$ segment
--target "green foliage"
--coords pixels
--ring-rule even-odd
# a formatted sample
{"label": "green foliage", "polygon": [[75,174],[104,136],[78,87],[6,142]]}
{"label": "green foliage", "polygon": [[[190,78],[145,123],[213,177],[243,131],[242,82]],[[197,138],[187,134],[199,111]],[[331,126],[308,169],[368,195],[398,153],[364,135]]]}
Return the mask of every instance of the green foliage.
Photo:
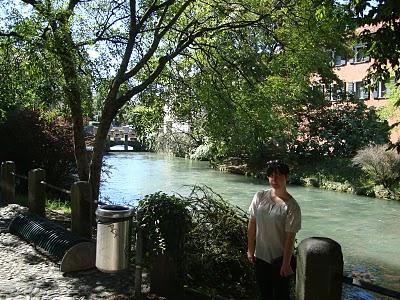
{"label": "green foliage", "polygon": [[351,183],[354,188],[363,184],[361,180],[362,175],[362,171],[353,166],[350,158],[330,157],[321,158],[319,159],[315,157],[310,157],[308,158],[303,158],[300,160],[292,162],[294,166],[293,171],[289,176],[289,181],[296,184],[302,184],[306,179],[310,183],[309,185],[319,186],[323,184],[323,182],[332,182]]}
{"label": "green foliage", "polygon": [[[364,28],[358,37],[359,42],[366,45],[367,54],[373,59],[373,64],[369,69],[367,80],[372,88],[379,81],[387,81],[394,73],[395,82],[395,86],[399,86],[400,82],[400,35],[397,33],[400,32],[400,6],[398,0],[379,0],[375,1],[361,0],[351,0],[350,7],[355,15],[356,25]],[[397,99],[391,98],[389,106],[394,105],[393,111],[397,109],[400,105],[400,99],[397,93]],[[400,140],[390,147],[400,150]],[[398,131],[399,121],[397,118],[395,125],[393,124],[394,130]]]}
{"label": "green foliage", "polygon": [[46,170],[46,181],[55,185],[68,188],[74,179],[73,177],[76,172],[76,168],[72,142],[72,136],[71,129],[68,125],[57,119],[51,119],[49,114],[47,115],[50,120],[45,118],[38,111],[18,110],[7,113],[5,122],[0,123],[0,133],[2,144],[0,151],[0,161],[10,160],[16,162],[16,169],[17,173],[26,176],[28,171],[35,168],[42,168]]}
{"label": "green foliage", "polygon": [[386,95],[388,99],[387,103],[378,111],[379,116],[383,119],[388,119],[393,118],[398,119],[399,116],[400,118],[400,106],[395,105],[400,99],[400,87],[395,85],[389,82],[386,86],[387,90],[386,91]]}
{"label": "green foliage", "polygon": [[[156,129],[165,104],[170,108],[177,121],[190,123],[194,129],[192,136],[196,147],[205,142],[213,143],[215,156],[228,156],[247,157],[253,162],[263,157],[266,149],[284,149],[284,145],[295,139],[297,121],[294,116],[300,107],[311,100],[307,98],[309,91],[308,82],[311,75],[317,73],[333,79],[326,49],[332,49],[342,42],[344,24],[341,11],[334,1],[326,2],[323,9],[310,0],[266,1],[195,1],[187,0],[166,2],[160,6],[158,1],[141,1],[131,7],[127,1],[45,1],[42,6],[33,1],[25,1],[24,6],[15,4],[10,0],[3,0],[5,13],[0,16],[2,38],[21,54],[28,48],[34,54],[23,60],[32,64],[36,53],[46,73],[35,67],[36,73],[44,75],[38,82],[54,79],[61,103],[52,104],[62,111],[68,104],[74,125],[75,154],[80,177],[85,180],[88,174],[97,196],[103,151],[108,128],[116,117],[122,120],[125,116],[119,112],[127,104],[140,107],[130,115],[134,126],[142,135]],[[89,172],[87,169],[82,121],[84,114],[91,114],[91,83],[95,92],[100,124]],[[45,92],[49,97],[55,94]]]}
{"label": "green foliage", "polygon": [[198,160],[211,160],[216,156],[212,153],[214,153],[214,148],[215,148],[213,143],[209,143],[205,142],[205,143],[197,147],[190,156],[191,159]]}
{"label": "green foliage", "polygon": [[152,105],[145,105],[129,106],[124,110],[124,114],[123,121],[133,126],[135,131],[137,135],[143,138],[148,136],[155,132],[157,132],[161,126],[163,122],[163,118],[164,114],[163,110],[162,103],[155,103]]}
{"label": "green foliage", "polygon": [[399,184],[400,174],[400,155],[394,150],[388,150],[388,145],[377,145],[375,146],[369,146],[362,149],[358,151],[356,155],[352,160],[354,165],[358,166],[362,169],[375,185],[383,185],[385,188],[392,189]]}
{"label": "green foliage", "polygon": [[149,136],[146,141],[147,147],[151,151],[167,153],[179,157],[187,157],[197,145],[190,135],[183,132],[175,132],[169,131],[165,133],[161,132],[157,134]]}
{"label": "green foliage", "polygon": [[[400,15],[400,6],[397,0],[379,0],[375,1],[363,0],[351,0],[350,6],[355,14],[358,27],[368,25],[363,31],[359,37],[360,42],[365,43],[367,48],[368,53],[374,60],[373,66],[370,70],[369,78],[373,81],[384,79],[388,79],[390,76],[391,69],[395,72],[395,76],[398,82],[400,75],[400,37],[398,33],[400,30],[400,25],[399,21]],[[375,28],[372,26],[378,26]]]}
{"label": "green foliage", "polygon": [[247,248],[247,237],[246,232],[248,217],[246,213],[237,207],[231,205],[227,202],[219,195],[213,192],[210,188],[195,186],[192,191],[191,195],[184,199],[188,201],[193,222],[193,227],[188,239],[186,251],[187,255],[187,271],[192,279],[191,284],[210,288],[227,296],[231,296],[236,299],[254,299],[255,288],[253,275],[251,266],[248,262],[245,252]]}
{"label": "green foliage", "polygon": [[[27,41],[18,43],[13,43],[12,38],[4,38],[0,39],[0,68],[2,76],[0,83],[0,110],[7,110],[19,108],[36,109],[46,109],[50,108],[58,110],[65,113],[65,96],[63,92],[63,88],[64,84],[63,77],[59,64],[53,55],[44,48],[44,44],[38,42],[32,35],[37,34],[35,30],[36,24],[25,22],[23,26],[17,26],[16,31],[20,34],[26,34]],[[28,27],[31,27],[31,31]]]}
{"label": "green foliage", "polygon": [[392,124],[391,129],[391,133],[394,134],[399,134],[400,132],[399,124],[400,120],[400,86],[396,86],[392,84],[388,84],[387,90],[388,98],[386,103],[378,112],[379,117],[383,120],[387,120],[389,119],[396,120],[397,123]]}
{"label": "green foliage", "polygon": [[310,106],[299,114],[299,122],[304,123],[300,128],[300,138],[294,144],[292,150],[295,153],[303,157],[322,157],[326,156],[333,157],[350,157],[354,155],[357,150],[371,143],[380,144],[385,144],[388,140],[388,135],[389,127],[386,121],[380,121],[374,109],[365,107],[367,106],[361,101],[349,101],[339,103],[327,103],[317,106]]}
{"label": "green foliage", "polygon": [[147,195],[140,201],[138,209],[142,212],[141,226],[144,231],[145,240],[146,258],[151,259],[160,254],[168,254],[178,261],[178,263],[182,263],[181,259],[184,252],[184,241],[191,227],[191,220],[188,212],[186,203],[177,197],[167,195],[158,191],[156,194]]}
{"label": "green foliage", "polygon": [[[71,214],[71,203],[69,202],[56,197],[51,197],[50,198],[48,194],[46,194],[46,209],[60,212],[63,214]],[[27,207],[28,207],[28,195],[25,193],[17,193],[16,196],[16,203],[22,206]]]}
{"label": "green foliage", "polygon": [[150,98],[162,97],[167,103],[177,121],[191,123],[192,136],[197,144],[212,144],[209,154],[215,159],[232,156],[243,157],[252,161],[266,160],[270,154],[276,150],[286,152],[285,145],[295,140],[298,126],[297,113],[308,102],[318,101],[312,94],[309,87],[309,80],[312,74],[318,73],[330,80],[335,79],[329,64],[331,59],[326,50],[341,47],[345,26],[340,17],[342,13],[341,9],[333,5],[324,7],[326,17],[320,19],[315,16],[316,7],[311,0],[294,2],[275,11],[256,26],[221,32],[220,34],[202,38],[195,48],[196,52],[188,52],[179,60],[169,65],[157,82],[157,90],[148,90]]}
{"label": "green foliage", "polygon": [[65,214],[71,214],[71,203],[61,199],[53,198],[47,198],[46,203],[46,208],[50,210],[63,212],[61,213]]}
{"label": "green foliage", "polygon": [[180,267],[185,275],[184,281],[191,286],[199,287],[207,290],[207,294],[214,293],[234,296],[235,298],[246,299],[254,298],[254,280],[251,267],[247,261],[245,253],[246,245],[246,234],[247,214],[240,209],[232,206],[208,188],[195,186],[188,197],[166,195],[160,192],[146,196],[140,203],[139,208],[143,213],[142,226],[145,230],[146,242],[146,252],[149,259],[160,253],[169,253],[174,257],[180,258]]}

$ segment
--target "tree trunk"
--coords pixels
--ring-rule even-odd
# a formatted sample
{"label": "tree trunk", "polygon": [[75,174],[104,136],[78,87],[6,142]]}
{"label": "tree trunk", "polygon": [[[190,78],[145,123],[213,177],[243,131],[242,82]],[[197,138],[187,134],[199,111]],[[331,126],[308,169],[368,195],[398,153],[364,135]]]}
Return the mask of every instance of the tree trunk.
{"label": "tree trunk", "polygon": [[118,86],[114,85],[111,89],[105,102],[100,121],[96,134],[95,138],[93,151],[92,158],[90,166],[90,175],[89,180],[92,186],[93,197],[94,201],[98,201],[99,195],[100,183],[104,152],[106,144],[108,132],[110,128],[112,122],[115,116],[120,108],[116,100],[117,96]]}
{"label": "tree trunk", "polygon": [[92,192],[94,201],[97,201],[99,196],[100,183],[101,171],[103,163],[104,150],[105,148],[108,132],[111,125],[112,119],[106,121],[102,119],[97,130],[96,136],[95,138],[93,151],[92,158],[90,166],[90,174],[89,181],[92,187]]}
{"label": "tree trunk", "polygon": [[89,177],[89,168],[87,156],[83,120],[82,103],[82,99],[79,75],[75,57],[77,57],[76,49],[70,32],[67,25],[64,26],[68,29],[54,25],[56,48],[56,53],[60,60],[63,70],[64,77],[66,84],[64,88],[66,96],[71,112],[73,127],[73,135],[74,151],[78,172],[79,179],[82,181],[88,181]]}

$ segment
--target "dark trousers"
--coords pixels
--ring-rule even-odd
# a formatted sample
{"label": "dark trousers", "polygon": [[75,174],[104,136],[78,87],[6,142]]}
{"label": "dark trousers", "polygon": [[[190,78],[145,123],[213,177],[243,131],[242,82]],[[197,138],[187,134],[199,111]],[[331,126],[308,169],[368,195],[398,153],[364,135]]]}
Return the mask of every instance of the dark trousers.
{"label": "dark trousers", "polygon": [[268,263],[263,260],[256,258],[255,267],[256,279],[261,295],[261,300],[290,300],[290,286],[289,279],[284,277],[280,277],[280,272],[281,264],[273,264]]}

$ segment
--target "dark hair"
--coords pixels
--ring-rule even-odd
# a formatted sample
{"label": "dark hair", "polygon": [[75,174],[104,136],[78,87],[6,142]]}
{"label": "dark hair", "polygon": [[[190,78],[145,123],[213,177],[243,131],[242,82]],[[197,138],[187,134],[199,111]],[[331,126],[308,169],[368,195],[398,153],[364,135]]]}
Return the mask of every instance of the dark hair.
{"label": "dark hair", "polygon": [[272,175],[274,173],[278,173],[284,175],[288,175],[289,173],[289,166],[281,161],[279,160],[271,160],[273,161],[268,161],[267,164],[266,172],[268,177]]}

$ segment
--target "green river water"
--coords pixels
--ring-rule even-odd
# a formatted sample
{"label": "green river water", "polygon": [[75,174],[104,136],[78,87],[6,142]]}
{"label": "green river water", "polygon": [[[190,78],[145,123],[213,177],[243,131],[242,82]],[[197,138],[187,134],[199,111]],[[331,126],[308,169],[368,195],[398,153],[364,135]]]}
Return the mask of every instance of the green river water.
{"label": "green river water", "polygon": [[[389,201],[318,189],[295,186],[289,186],[288,190],[295,197],[302,209],[302,228],[298,235],[298,241],[308,237],[319,236],[331,238],[341,244],[344,257],[345,274],[349,275],[353,272],[362,272],[372,277],[373,283],[396,290],[400,290],[400,202]],[[108,154],[105,158],[105,163],[111,167],[109,177],[103,176],[106,181],[101,186],[101,199],[106,199],[114,203],[135,205],[144,195],[158,191],[162,191],[168,194],[177,193],[185,195],[189,193],[191,185],[206,185],[222,196],[226,200],[246,210],[255,192],[262,189],[267,189],[269,184],[265,181],[239,175],[219,172],[210,168],[208,162],[194,161],[149,153],[126,152]],[[344,299],[387,299],[362,290],[345,288]]]}

